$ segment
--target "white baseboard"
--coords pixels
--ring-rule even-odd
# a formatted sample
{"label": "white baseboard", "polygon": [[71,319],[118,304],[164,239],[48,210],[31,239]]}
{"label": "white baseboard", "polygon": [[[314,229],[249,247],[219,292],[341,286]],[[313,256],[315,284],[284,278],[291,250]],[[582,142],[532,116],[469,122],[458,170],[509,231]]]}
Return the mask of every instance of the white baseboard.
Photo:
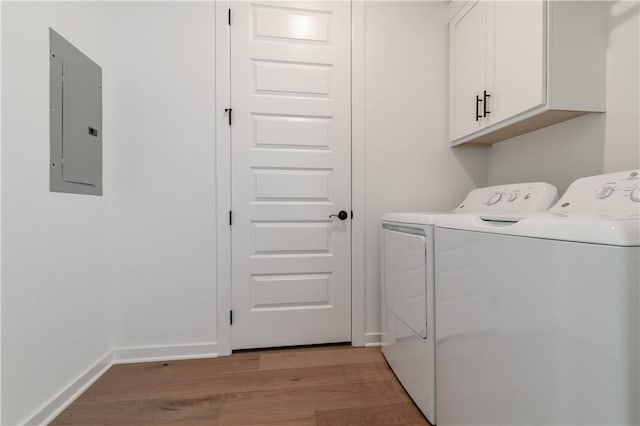
{"label": "white baseboard", "polygon": [[108,353],[85,372],[64,389],[55,397],[46,404],[27,420],[22,424],[27,425],[44,425],[48,424],[52,421],[66,408],[74,401],[90,386],[108,370],[112,364],[112,354]]}
{"label": "white baseboard", "polygon": [[369,333],[365,333],[365,347],[374,347],[381,346],[381,337],[382,333],[380,332],[373,332]]}
{"label": "white baseboard", "polygon": [[218,356],[217,349],[217,343],[208,343],[189,345],[181,345],[157,347],[138,347],[114,349],[113,354],[113,364],[119,364],[162,361],[179,360],[209,358],[213,358]]}
{"label": "white baseboard", "polygon": [[112,365],[119,364],[159,361],[166,361],[209,358],[217,357],[217,343],[213,343],[156,347],[140,347],[115,349],[103,357],[56,396],[22,424],[30,426],[35,425],[46,425],[53,421],[59,414],[73,402],[108,370]]}

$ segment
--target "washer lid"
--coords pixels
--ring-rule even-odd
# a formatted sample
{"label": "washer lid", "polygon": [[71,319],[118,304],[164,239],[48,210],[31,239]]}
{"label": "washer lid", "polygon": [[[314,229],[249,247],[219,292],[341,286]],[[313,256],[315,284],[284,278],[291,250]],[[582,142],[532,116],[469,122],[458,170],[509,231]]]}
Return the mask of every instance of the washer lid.
{"label": "washer lid", "polygon": [[513,216],[451,215],[443,216],[436,221],[436,227],[507,235],[566,241],[628,247],[640,246],[640,218],[616,219],[592,216],[577,216],[569,217],[551,213],[524,216]]}

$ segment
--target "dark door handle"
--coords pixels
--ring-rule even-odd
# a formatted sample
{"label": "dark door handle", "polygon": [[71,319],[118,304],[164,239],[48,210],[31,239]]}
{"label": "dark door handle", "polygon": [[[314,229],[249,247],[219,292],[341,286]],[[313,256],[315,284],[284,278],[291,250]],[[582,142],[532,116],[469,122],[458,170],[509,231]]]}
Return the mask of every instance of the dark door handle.
{"label": "dark door handle", "polygon": [[480,117],[481,119],[482,117],[479,112],[479,103],[483,101],[482,100],[478,95],[476,95],[476,99],[475,110],[476,116],[475,121],[479,121]]}
{"label": "dark door handle", "polygon": [[487,109],[488,107],[488,99],[491,95],[488,94],[486,90],[484,90],[483,93],[484,110],[483,117],[486,117],[488,113],[489,115],[491,112]]}
{"label": "dark door handle", "polygon": [[346,211],[342,210],[337,214],[331,214],[329,217],[329,218],[336,217],[343,221],[347,219],[348,218],[348,214]]}

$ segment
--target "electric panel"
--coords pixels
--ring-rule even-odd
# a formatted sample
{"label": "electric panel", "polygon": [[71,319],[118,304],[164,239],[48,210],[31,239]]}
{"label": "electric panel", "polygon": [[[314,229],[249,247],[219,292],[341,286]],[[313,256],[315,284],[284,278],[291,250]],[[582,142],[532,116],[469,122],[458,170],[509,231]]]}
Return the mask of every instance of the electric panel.
{"label": "electric panel", "polygon": [[50,29],[50,191],[59,192],[98,195],[102,195],[102,69],[94,62],[52,29]]}

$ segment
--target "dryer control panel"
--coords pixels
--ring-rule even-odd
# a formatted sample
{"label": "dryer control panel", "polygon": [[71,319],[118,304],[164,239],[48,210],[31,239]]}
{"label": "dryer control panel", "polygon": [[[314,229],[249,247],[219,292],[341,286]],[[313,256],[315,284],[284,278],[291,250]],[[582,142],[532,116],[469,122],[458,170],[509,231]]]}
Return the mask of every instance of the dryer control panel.
{"label": "dryer control panel", "polygon": [[511,184],[480,188],[471,191],[460,205],[452,211],[459,213],[470,213],[479,212],[501,214],[499,215],[538,212],[547,210],[557,199],[557,190],[554,186],[547,183],[538,182],[530,183]]}
{"label": "dryer control panel", "polygon": [[587,177],[579,179],[573,182],[562,197],[549,211],[560,215],[581,216],[600,216],[610,218],[619,218],[640,217],[640,170],[632,170],[628,171]]}

